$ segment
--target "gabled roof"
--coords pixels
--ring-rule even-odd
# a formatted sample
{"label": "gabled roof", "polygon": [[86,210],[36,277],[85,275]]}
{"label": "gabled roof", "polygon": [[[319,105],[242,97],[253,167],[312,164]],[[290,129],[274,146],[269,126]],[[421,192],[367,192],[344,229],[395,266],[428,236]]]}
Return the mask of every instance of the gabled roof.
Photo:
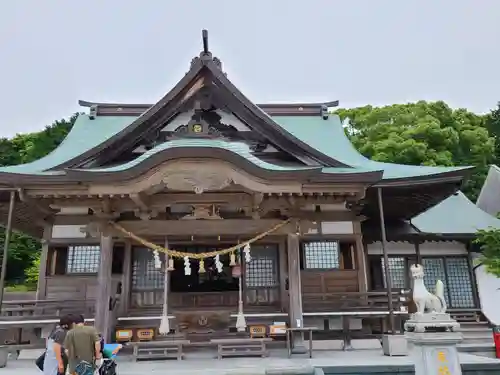
{"label": "gabled roof", "polygon": [[475,234],[478,230],[482,230],[490,228],[500,229],[500,220],[495,217],[490,215],[479,208],[472,202],[460,191],[435,206],[411,220],[411,222],[420,232],[427,233],[447,235]]}
{"label": "gabled roof", "polygon": [[271,139],[281,148],[293,154],[305,153],[313,160],[322,165],[331,166],[348,167],[320,152],[284,130],[263,110],[258,107],[242,94],[228,79],[214,59],[211,53],[202,51],[199,57],[194,59],[188,72],[164,97],[134,120],[129,126],[95,147],[75,157],[60,164],[56,168],[76,167],[94,159],[102,152],[117,155],[146,135],[157,131],[162,127],[181,110],[181,106],[203,87],[208,86],[214,86],[217,91],[224,95],[224,103],[243,120],[266,138]]}
{"label": "gabled roof", "polygon": [[[363,157],[352,145],[345,133],[339,117],[328,113],[327,106],[335,106],[339,102],[255,105],[232,84],[222,70],[220,61],[212,55],[206,48],[192,62],[189,70],[173,89],[154,105],[82,102],[86,106],[91,106],[91,115],[80,115],[68,136],[60,146],[47,156],[29,164],[0,168],[0,185],[19,186],[33,181],[47,183],[74,181],[80,177],[89,181],[100,176],[131,176],[160,161],[161,157],[170,158],[192,152],[198,155],[205,155],[212,150],[262,174],[271,170],[300,175],[304,175],[304,168],[294,167],[289,169],[261,160],[238,143],[212,139],[196,142],[185,139],[156,144],[151,150],[133,160],[117,166],[108,166],[127,150],[135,150],[139,143],[162,129],[179,114],[191,109],[193,97],[207,88],[214,97],[215,107],[235,116],[256,134],[281,150],[310,167],[326,181],[334,181],[337,174],[339,181],[352,178],[352,182],[364,181],[370,186],[384,187],[384,211],[389,218],[408,219],[440,202],[458,189],[472,167],[439,167],[413,166],[376,162]],[[375,218],[378,214],[376,191],[371,187],[367,192],[363,214]]]}
{"label": "gabled roof", "polygon": [[476,203],[479,208],[491,215],[496,217],[500,212],[500,168],[495,165],[491,165],[489,169],[487,177],[482,187]]}

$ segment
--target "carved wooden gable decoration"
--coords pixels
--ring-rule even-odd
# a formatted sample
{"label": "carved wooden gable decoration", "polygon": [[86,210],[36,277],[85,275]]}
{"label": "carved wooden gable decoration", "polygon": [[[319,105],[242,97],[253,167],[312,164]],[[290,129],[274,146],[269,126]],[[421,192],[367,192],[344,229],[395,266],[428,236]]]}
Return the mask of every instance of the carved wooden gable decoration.
{"label": "carved wooden gable decoration", "polygon": [[131,125],[99,146],[57,167],[84,168],[104,167],[126,163],[161,144],[172,140],[200,138],[224,140],[230,142],[242,142],[249,146],[254,155],[272,163],[297,166],[342,166],[336,161],[301,141],[285,131],[269,115],[312,115],[328,117],[328,106],[336,106],[337,102],[322,104],[315,103],[275,105],[270,104],[258,106],[250,101],[231,83],[222,69],[221,61],[208,50],[208,41],[204,32],[204,48],[200,55],[192,60],[190,69],[177,85],[158,102],[152,106],[140,105],[131,105],[126,107],[122,105],[81,102],[81,104],[90,106],[96,116],[140,115]]}

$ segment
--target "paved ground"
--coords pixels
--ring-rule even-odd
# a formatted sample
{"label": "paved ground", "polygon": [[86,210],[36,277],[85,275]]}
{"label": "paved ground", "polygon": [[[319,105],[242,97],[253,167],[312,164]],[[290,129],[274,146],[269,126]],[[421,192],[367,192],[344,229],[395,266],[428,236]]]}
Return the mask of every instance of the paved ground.
{"label": "paved ground", "polygon": [[[387,357],[383,355],[381,350],[357,350],[349,352],[335,351],[323,351],[319,350],[314,353],[314,358],[310,359],[306,356],[295,356],[289,359],[283,349],[271,350],[269,358],[232,358],[220,360],[214,359],[215,352],[199,352],[188,354],[186,360],[182,361],[171,360],[167,361],[131,362],[129,357],[122,357],[118,359],[118,375],[140,375],[151,372],[170,372],[175,371],[175,375],[262,375],[269,371],[281,369],[279,373],[283,374],[288,372],[300,375],[311,373],[312,367],[356,366],[360,364],[374,366],[400,365],[402,366],[411,364],[411,357]],[[10,360],[6,368],[1,370],[2,375],[40,375],[39,371],[34,364],[34,360],[42,351],[24,351],[19,360]],[[500,360],[482,357],[464,353],[460,353],[461,363],[496,363],[500,364]]]}

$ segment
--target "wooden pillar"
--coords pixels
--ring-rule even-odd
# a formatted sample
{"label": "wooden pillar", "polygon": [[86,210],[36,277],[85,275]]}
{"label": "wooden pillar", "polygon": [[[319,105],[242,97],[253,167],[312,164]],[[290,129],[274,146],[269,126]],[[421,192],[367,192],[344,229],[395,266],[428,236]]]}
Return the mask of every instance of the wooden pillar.
{"label": "wooden pillar", "polygon": [[416,263],[420,265],[422,265],[422,259],[420,249],[420,242],[417,241],[415,242],[414,243],[416,258]]}
{"label": "wooden pillar", "polygon": [[283,312],[289,312],[289,301],[287,284],[288,274],[288,265],[286,247],[286,242],[284,238],[279,242],[279,258],[278,262],[279,266],[279,272],[280,294],[280,300],[281,302],[280,307]]}
{"label": "wooden pillar", "polygon": [[113,246],[113,240],[110,234],[106,230],[101,230],[100,251],[100,261],[98,273],[98,286],[95,309],[95,326],[99,332],[103,335],[105,341],[109,342],[111,336],[112,312],[110,309],[110,299],[112,295],[112,282],[111,278]]}
{"label": "wooden pillar", "polygon": [[130,307],[131,280],[132,276],[132,248],[130,240],[126,240],[124,250],[124,264],[122,278],[122,290],[120,308],[120,312],[122,315],[126,315]]}
{"label": "wooden pillar", "polygon": [[[168,254],[164,253],[164,283],[163,294],[162,319],[165,319],[165,322],[160,322],[160,333],[167,334],[170,332],[170,327],[168,315],[169,315],[168,306],[168,300],[170,288],[170,272],[168,271],[168,267],[169,259]],[[164,242],[164,246],[167,250],[169,247],[169,242],[166,236]]]}
{"label": "wooden pillar", "polygon": [[358,278],[359,292],[366,293],[368,288],[367,274],[366,263],[366,256],[363,243],[362,237],[361,222],[357,221],[353,221],[353,227],[356,240],[356,267],[358,274]]}
{"label": "wooden pillar", "polygon": [[[289,289],[289,307],[290,327],[294,328],[303,327],[303,319],[302,298],[300,272],[300,252],[299,234],[287,234],[287,241],[288,265]],[[293,353],[305,353],[306,349],[304,345],[304,339],[303,334],[295,334],[293,337]]]}
{"label": "wooden pillar", "polygon": [[391,334],[395,334],[395,319],[393,307],[392,292],[392,281],[390,271],[387,248],[387,240],[385,223],[383,203],[382,193],[382,189],[378,187],[377,192],[380,220],[381,238],[381,242],[383,254],[386,288],[388,302]]}
{"label": "wooden pillar", "polygon": [[41,246],[40,265],[38,277],[36,297],[36,300],[45,300],[47,295],[46,280],[47,282],[47,268],[49,267],[48,263],[49,241],[51,237],[52,226],[46,226],[43,233],[43,237],[41,241]]}

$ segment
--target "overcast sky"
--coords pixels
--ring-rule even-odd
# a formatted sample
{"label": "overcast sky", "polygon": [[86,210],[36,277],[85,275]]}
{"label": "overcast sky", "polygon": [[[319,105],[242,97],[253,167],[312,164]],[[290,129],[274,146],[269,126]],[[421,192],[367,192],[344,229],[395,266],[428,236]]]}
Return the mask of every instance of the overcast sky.
{"label": "overcast sky", "polygon": [[341,106],[392,104],[418,100],[444,100],[454,107],[465,107],[476,112],[486,112],[500,100],[500,0],[254,0],[250,1],[234,0],[135,0],[16,0],[2,2],[0,9],[0,97],[1,120],[0,136],[11,136],[16,133],[40,130],[54,120],[66,117],[79,110],[77,100],[153,103],[166,93],[189,68],[190,59],[201,50],[201,29],[208,28],[211,51],[221,59],[230,79],[254,102],[315,101],[340,100]]}

